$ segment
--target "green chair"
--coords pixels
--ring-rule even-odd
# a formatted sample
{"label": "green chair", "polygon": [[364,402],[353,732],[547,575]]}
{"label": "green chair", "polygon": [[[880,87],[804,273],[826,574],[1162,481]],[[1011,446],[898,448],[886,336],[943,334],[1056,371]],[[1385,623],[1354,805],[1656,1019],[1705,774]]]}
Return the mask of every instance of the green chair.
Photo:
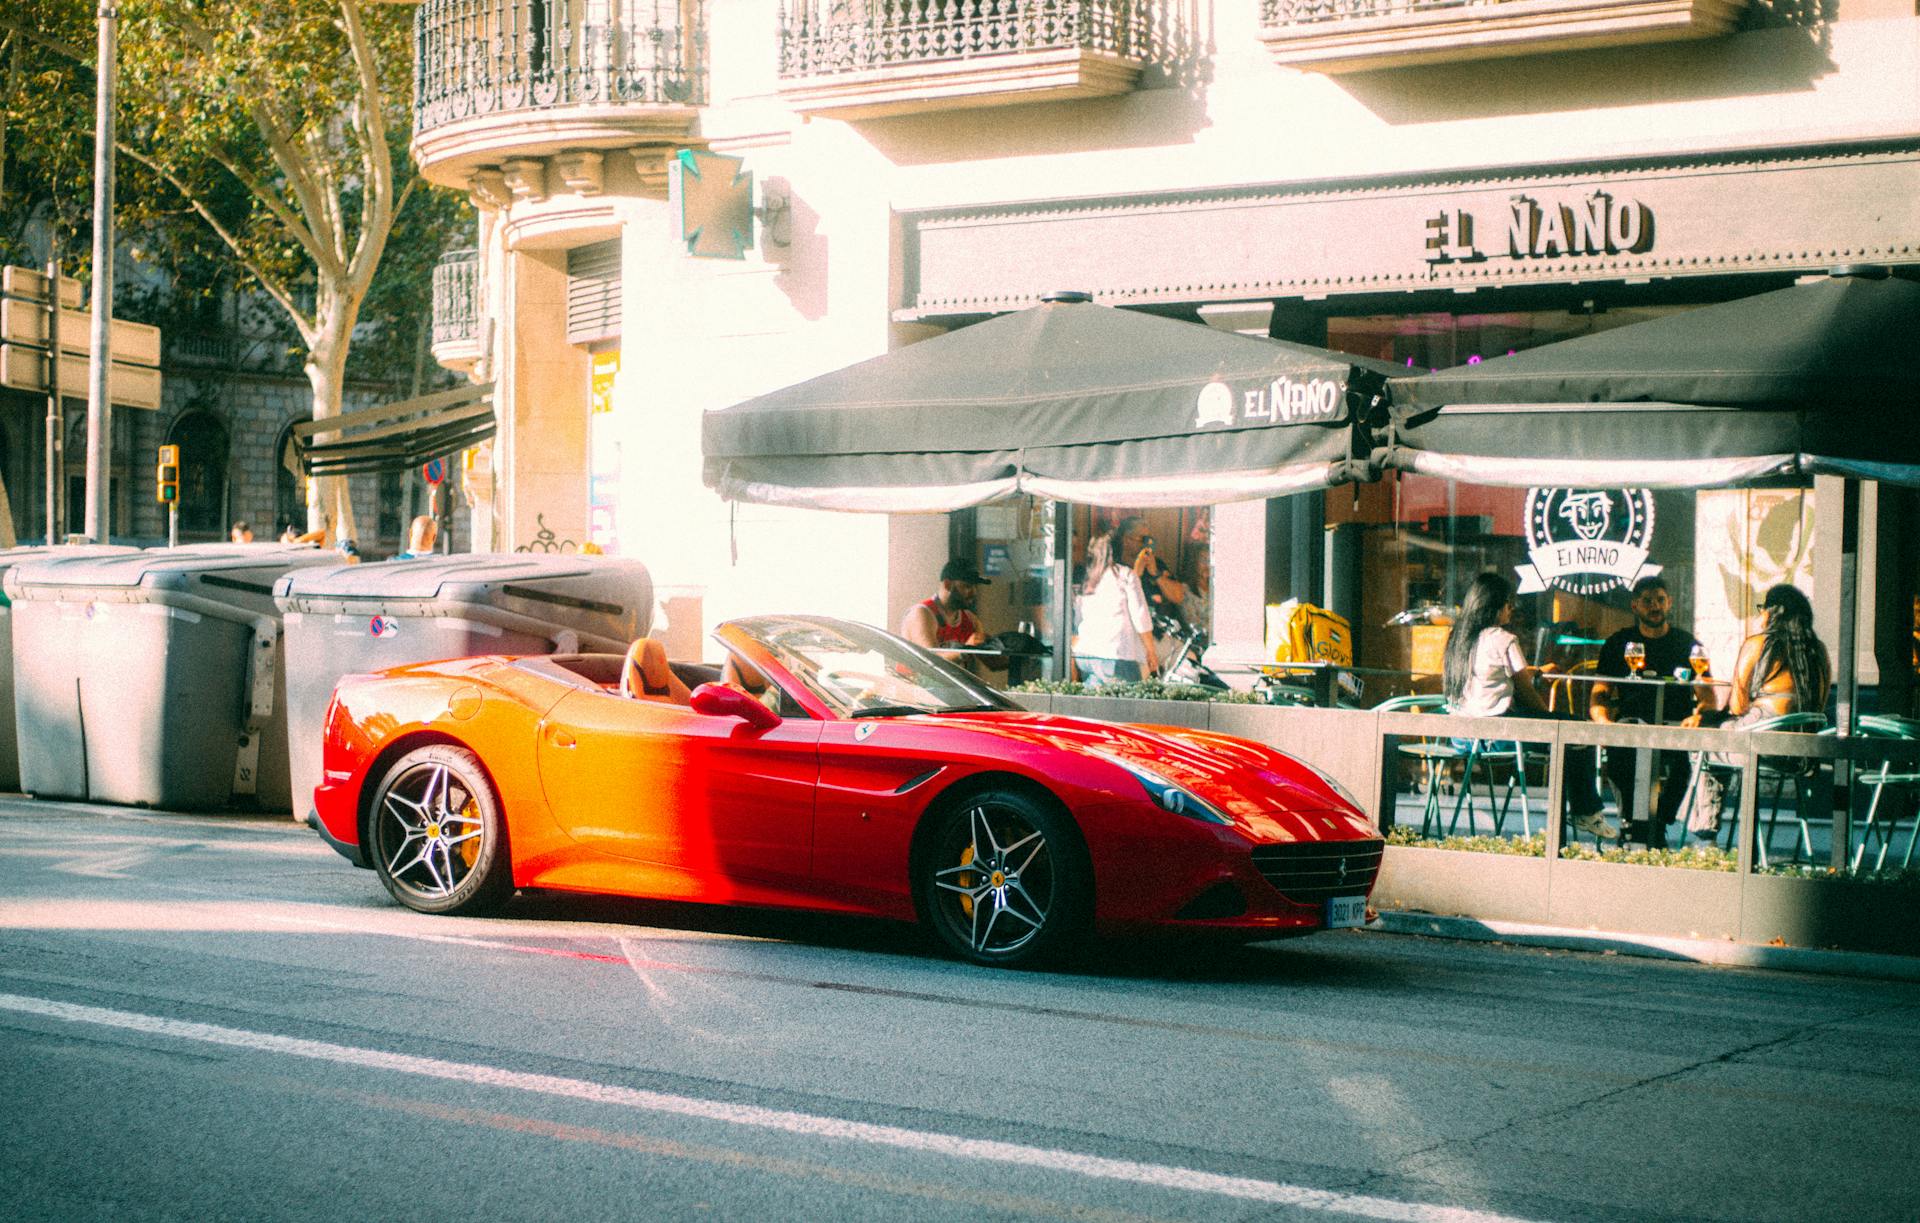
{"label": "green chair", "polygon": [[[1474,792],[1476,772],[1485,771],[1488,804],[1495,836],[1501,836],[1515,797],[1519,797],[1524,834],[1531,837],[1531,809],[1527,778],[1528,755],[1524,744],[1516,740],[1494,740],[1454,738],[1450,745],[1463,753],[1465,759],[1463,784],[1456,798],[1449,825],[1449,835],[1453,834],[1463,809],[1468,812],[1470,835],[1473,830],[1475,805]],[[1496,795],[1495,765],[1505,765],[1508,769],[1506,782]]]}
{"label": "green chair", "polygon": [[[1874,870],[1881,870],[1898,831],[1899,813],[1884,822],[1878,819],[1882,799],[1888,786],[1920,787],[1920,764],[1897,765],[1883,760],[1877,767],[1864,770],[1855,780],[1872,787],[1872,795],[1852,861],[1853,872],[1858,872],[1870,840],[1877,834],[1881,841]],[[1911,742],[1920,739],[1920,721],[1892,715],[1870,715],[1858,719],[1858,729],[1861,736]],[[1916,810],[1914,822],[1909,831],[1909,841],[1901,863],[1903,869],[1910,867],[1916,839],[1920,839],[1920,810]]]}
{"label": "green chair", "polygon": [[[1467,754],[1446,740],[1439,738],[1424,738],[1416,742],[1399,744],[1397,750],[1400,755],[1420,762],[1422,768],[1423,816],[1420,835],[1424,838],[1435,836],[1440,824],[1440,786],[1445,772],[1452,761],[1463,759]],[[1389,698],[1374,706],[1375,711],[1424,712],[1445,713],[1447,703],[1443,696],[1436,694],[1416,694]]]}
{"label": "green chair", "polygon": [[[1795,819],[1800,827],[1801,837],[1795,848],[1795,860],[1804,846],[1808,859],[1812,857],[1810,830],[1805,814],[1805,784],[1812,776],[1818,762],[1802,758],[1790,758],[1774,764],[1764,755],[1757,764],[1762,797],[1769,782],[1773,787],[1764,835],[1757,840],[1758,863],[1763,868],[1768,865],[1768,853],[1786,787],[1790,782],[1795,788]],[[1825,731],[1829,725],[1823,713],[1796,712],[1763,719],[1741,728],[1745,731],[1815,733]],[[1712,760],[1705,752],[1695,752],[1692,765],[1696,771],[1704,768],[1722,781],[1726,800],[1735,797],[1742,770],[1739,765]],[[1686,804],[1679,818],[1685,824],[1698,797],[1698,788],[1690,788]],[[1730,840],[1733,821],[1723,821],[1724,835]],[[1756,820],[1759,814],[1759,805],[1756,801]]]}

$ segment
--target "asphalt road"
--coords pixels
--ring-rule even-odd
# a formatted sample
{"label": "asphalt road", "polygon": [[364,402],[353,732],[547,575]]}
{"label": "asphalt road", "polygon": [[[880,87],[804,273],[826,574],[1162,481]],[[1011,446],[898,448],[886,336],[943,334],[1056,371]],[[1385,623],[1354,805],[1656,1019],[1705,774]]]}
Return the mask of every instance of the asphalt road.
{"label": "asphalt road", "polygon": [[1911,1154],[1920,1107],[1920,986],[1346,932],[1247,948],[1105,949],[1064,971],[1016,974],[944,960],[911,930],[870,923],[549,895],[518,898],[505,919],[469,920],[416,916],[290,821],[161,814],[0,798],[0,1218],[33,1219],[974,1219],[1779,1220],[1920,1218]]}

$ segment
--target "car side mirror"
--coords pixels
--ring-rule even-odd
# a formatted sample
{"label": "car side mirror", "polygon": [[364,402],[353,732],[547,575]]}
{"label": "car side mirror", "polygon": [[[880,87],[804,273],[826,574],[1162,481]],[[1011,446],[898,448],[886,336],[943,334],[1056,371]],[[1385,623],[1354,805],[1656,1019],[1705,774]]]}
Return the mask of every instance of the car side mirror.
{"label": "car side mirror", "polygon": [[701,684],[691,693],[689,707],[696,713],[706,716],[738,718],[757,730],[767,730],[779,725],[783,720],[781,716],[751,696],[733,687],[715,682]]}

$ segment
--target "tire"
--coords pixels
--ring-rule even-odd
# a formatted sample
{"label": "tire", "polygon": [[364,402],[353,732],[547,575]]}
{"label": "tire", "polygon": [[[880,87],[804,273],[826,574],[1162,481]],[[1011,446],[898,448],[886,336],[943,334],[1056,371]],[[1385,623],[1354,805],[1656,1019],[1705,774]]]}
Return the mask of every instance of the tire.
{"label": "tire", "polygon": [[976,964],[1007,967],[1026,966],[1052,959],[1079,941],[1088,926],[1092,907],[1091,871],[1077,829],[1064,813],[1019,791],[995,789],[967,795],[931,814],[915,869],[914,889],[924,921],[953,953]]}
{"label": "tire", "polygon": [[369,839],[374,868],[389,893],[403,905],[425,914],[475,914],[495,909],[513,892],[506,830],[501,805],[477,756],[466,748],[435,743],[410,751],[393,762],[376,785],[371,815]]}

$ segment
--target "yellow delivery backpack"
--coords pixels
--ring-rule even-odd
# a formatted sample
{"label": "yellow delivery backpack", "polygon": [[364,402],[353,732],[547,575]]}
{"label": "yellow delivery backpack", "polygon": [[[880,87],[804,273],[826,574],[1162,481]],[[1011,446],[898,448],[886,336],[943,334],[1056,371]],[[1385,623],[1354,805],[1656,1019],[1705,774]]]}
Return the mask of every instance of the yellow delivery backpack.
{"label": "yellow delivery backpack", "polygon": [[1302,662],[1319,661],[1347,667],[1353,666],[1353,638],[1350,623],[1346,618],[1326,609],[1296,599],[1268,606],[1266,631],[1268,651],[1276,662]]}

